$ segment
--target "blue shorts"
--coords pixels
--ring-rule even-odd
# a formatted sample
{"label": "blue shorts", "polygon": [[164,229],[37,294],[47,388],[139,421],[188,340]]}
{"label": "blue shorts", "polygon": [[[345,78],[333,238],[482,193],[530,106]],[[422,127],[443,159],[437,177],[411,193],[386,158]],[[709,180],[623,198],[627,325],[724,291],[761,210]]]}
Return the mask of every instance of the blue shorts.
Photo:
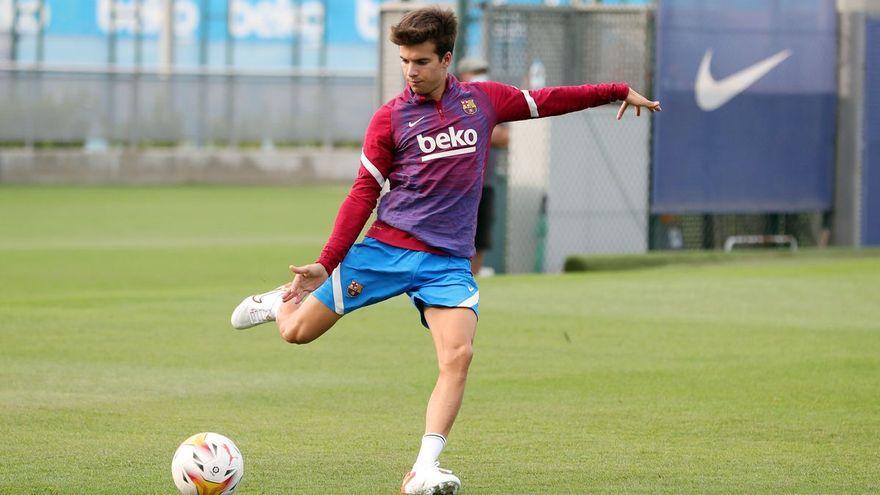
{"label": "blue shorts", "polygon": [[421,313],[422,324],[428,328],[424,315],[424,307],[457,307],[470,308],[478,316],[479,290],[471,273],[470,259],[439,255],[395,247],[371,238],[366,238],[363,243],[355,244],[332,274],[312,295],[340,316],[406,292]]}

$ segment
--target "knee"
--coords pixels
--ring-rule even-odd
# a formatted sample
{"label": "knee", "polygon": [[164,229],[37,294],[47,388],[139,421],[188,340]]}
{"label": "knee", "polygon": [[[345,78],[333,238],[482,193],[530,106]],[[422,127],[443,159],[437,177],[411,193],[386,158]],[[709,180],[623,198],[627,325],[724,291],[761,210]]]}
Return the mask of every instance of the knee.
{"label": "knee", "polygon": [[287,342],[293,344],[306,344],[314,340],[315,341],[314,332],[309,332],[306,324],[298,318],[291,318],[286,321],[279,323],[279,331],[282,338]]}
{"label": "knee", "polygon": [[455,375],[466,375],[474,354],[472,345],[468,343],[453,347],[444,351],[440,357],[440,372]]}

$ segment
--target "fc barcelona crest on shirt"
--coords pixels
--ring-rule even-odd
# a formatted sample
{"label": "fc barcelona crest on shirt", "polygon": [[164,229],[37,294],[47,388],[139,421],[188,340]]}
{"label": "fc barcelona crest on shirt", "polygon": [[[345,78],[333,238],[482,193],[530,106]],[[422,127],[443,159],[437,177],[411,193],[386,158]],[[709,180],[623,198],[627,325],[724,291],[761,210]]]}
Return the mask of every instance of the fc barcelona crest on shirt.
{"label": "fc barcelona crest on shirt", "polygon": [[350,297],[355,297],[361,294],[363,289],[363,285],[353,280],[347,288],[347,292]]}
{"label": "fc barcelona crest on shirt", "polygon": [[474,115],[477,111],[477,107],[475,103],[473,98],[468,98],[470,99],[461,100],[462,107],[465,113],[469,115]]}

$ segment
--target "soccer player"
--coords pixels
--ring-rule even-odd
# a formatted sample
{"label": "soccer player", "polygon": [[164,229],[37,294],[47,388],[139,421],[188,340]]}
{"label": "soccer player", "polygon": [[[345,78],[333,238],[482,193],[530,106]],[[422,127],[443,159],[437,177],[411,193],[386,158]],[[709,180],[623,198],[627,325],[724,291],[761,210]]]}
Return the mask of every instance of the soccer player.
{"label": "soccer player", "polygon": [[[479,292],[470,270],[469,258],[474,254],[475,223],[492,128],[498,123],[557,115],[622,100],[617,116],[619,120],[629,105],[659,112],[660,106],[622,84],[587,85],[524,91],[497,82],[461,83],[448,74],[458,24],[452,11],[430,6],[409,12],[391,30],[391,41],[397,44],[407,88],[375,112],[366,132],[357,178],[338,213],[332,233],[316,263],[289,267],[294,276],[293,281],[269,292],[245,298],[232,314],[232,326],[241,329],[275,320],[284,341],[299,344],[311,342],[329,330],[343,315],[406,292],[420,313],[422,324],[429,329],[437,355],[439,375],[427,405],[426,426],[417,458],[410,472],[404,477],[400,492],[410,494],[456,494],[462,482],[449,471],[440,469],[438,459],[462,402],[477,324]],[[391,187],[378,204],[378,216],[362,243],[354,244],[375,206],[386,181]]]}

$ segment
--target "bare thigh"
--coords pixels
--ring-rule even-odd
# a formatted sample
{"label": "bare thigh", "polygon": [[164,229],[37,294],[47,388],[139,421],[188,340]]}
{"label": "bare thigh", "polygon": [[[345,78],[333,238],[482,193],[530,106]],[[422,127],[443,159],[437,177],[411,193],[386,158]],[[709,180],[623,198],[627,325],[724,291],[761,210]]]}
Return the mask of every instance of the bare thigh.
{"label": "bare thigh", "polygon": [[437,354],[438,362],[442,371],[448,366],[459,372],[466,372],[473,352],[472,347],[477,325],[477,317],[471,309],[465,308],[453,308],[429,307],[425,310],[425,318],[429,325]]}
{"label": "bare thigh", "polygon": [[297,306],[292,301],[282,304],[276,319],[280,334],[285,341],[298,344],[305,344],[318,338],[331,328],[342,317],[326,306],[315,297],[310,296]]}

